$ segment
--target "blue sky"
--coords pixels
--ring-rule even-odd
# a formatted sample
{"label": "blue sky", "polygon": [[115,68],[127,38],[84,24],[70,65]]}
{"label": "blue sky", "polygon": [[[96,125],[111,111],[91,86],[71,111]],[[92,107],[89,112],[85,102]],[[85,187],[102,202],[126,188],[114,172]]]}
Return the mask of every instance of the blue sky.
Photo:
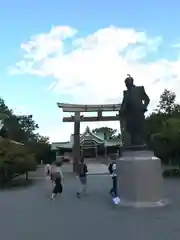
{"label": "blue sky", "polygon": [[[101,29],[109,28],[110,24],[122,29],[131,28],[138,32],[145,32],[149,38],[154,38],[161,35],[162,41],[158,49],[143,60],[146,63],[151,60],[155,65],[158,60],[166,59],[168,63],[173,63],[173,69],[168,70],[173,74],[178,75],[179,73],[177,69],[179,56],[178,55],[179,49],[171,47],[180,41],[180,33],[178,27],[178,23],[180,19],[179,11],[180,7],[180,2],[173,0],[164,2],[155,0],[144,2],[139,0],[135,1],[119,1],[115,0],[107,1],[83,1],[77,0],[55,1],[37,0],[39,1],[8,0],[1,3],[0,14],[1,40],[0,50],[1,54],[0,61],[1,95],[9,106],[19,112],[23,111],[33,114],[35,119],[39,124],[41,133],[50,136],[51,140],[62,140],[67,139],[69,134],[72,130],[72,126],[66,124],[66,131],[61,123],[62,117],[62,113],[57,109],[56,102],[73,102],[76,98],[81,103],[87,99],[80,98],[77,90],[73,89],[73,84],[78,85],[75,81],[70,85],[71,91],[65,93],[61,88],[61,82],[56,92],[47,90],[49,86],[54,80],[54,74],[42,77],[30,73],[9,75],[9,67],[22,60],[24,52],[21,48],[21,43],[27,43],[32,36],[43,33],[48,33],[52,26],[67,26],[77,29],[78,33],[78,37],[85,37],[96,32]],[[84,73],[84,82],[88,83],[88,72]],[[140,65],[136,65],[138,70],[137,76],[141,75],[140,70]],[[157,67],[159,69],[165,68],[164,64]],[[106,102],[104,96],[98,99]],[[123,89],[119,86],[119,95]],[[112,77],[116,76],[112,69]],[[69,71],[71,71],[71,65],[69,65]],[[118,94],[113,97],[117,99]],[[94,95],[98,95],[98,90]],[[91,98],[87,100],[91,103]],[[109,74],[111,78],[111,71]]]}

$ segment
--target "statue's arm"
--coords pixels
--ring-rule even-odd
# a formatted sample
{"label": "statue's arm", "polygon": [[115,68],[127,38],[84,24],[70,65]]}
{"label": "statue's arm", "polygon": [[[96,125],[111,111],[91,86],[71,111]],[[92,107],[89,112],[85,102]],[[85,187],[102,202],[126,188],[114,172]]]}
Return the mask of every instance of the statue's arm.
{"label": "statue's arm", "polygon": [[144,102],[144,106],[146,109],[149,104],[150,102],[150,99],[146,93],[145,90],[144,86],[142,86],[142,99]]}

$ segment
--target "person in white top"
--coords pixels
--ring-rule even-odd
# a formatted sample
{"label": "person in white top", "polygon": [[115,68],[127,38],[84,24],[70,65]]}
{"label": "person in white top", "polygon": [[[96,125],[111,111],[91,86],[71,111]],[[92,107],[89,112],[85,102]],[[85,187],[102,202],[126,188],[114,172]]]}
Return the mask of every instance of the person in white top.
{"label": "person in white top", "polygon": [[48,179],[50,178],[51,174],[51,165],[50,164],[46,164],[45,167],[45,174]]}

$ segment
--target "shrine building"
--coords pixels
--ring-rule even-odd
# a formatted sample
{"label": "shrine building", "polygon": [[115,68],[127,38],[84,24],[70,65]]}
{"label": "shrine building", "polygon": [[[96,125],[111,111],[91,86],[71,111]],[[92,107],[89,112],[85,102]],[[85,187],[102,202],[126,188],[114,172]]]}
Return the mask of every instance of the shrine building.
{"label": "shrine building", "polygon": [[[88,126],[87,126],[83,134],[80,134],[80,147],[81,155],[82,155],[87,158],[88,157],[92,157],[96,158],[99,156],[103,156],[107,157],[110,154],[119,152],[122,145],[122,143],[120,139],[116,140],[110,139],[104,134],[96,134],[92,132]],[[51,147],[51,149],[56,157],[59,156],[72,153],[73,146],[74,140],[74,134],[71,134],[70,139],[68,142],[52,142]]]}

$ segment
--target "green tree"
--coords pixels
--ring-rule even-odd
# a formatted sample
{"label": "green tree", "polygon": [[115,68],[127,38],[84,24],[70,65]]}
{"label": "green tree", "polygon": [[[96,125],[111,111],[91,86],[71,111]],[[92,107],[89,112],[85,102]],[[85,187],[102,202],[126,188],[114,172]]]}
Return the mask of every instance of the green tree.
{"label": "green tree", "polygon": [[156,155],[162,159],[164,164],[176,165],[180,165],[180,139],[180,119],[173,118],[169,118],[169,119],[163,122],[162,126],[156,134],[155,132],[152,136],[152,139],[153,147],[155,151]]}
{"label": "green tree", "polygon": [[18,119],[16,116],[17,115],[11,114],[13,115],[10,115],[8,119],[5,119],[5,128],[6,128],[8,133],[8,137],[13,140],[24,143],[27,141],[27,136],[26,132],[24,132],[21,128],[19,124]]}
{"label": "green tree", "polygon": [[176,94],[173,92],[169,90],[165,89],[163,93],[160,95],[160,99],[159,104],[156,109],[162,113],[164,113],[169,115],[174,111],[175,107]]}
{"label": "green tree", "polygon": [[168,120],[168,119],[172,117],[175,118],[180,116],[180,107],[179,105],[175,103],[176,97],[175,93],[165,89],[161,95],[160,96],[159,104],[158,104],[156,109],[146,118],[146,131],[148,138],[153,134],[159,132],[159,128],[160,130],[162,127],[163,122]]}
{"label": "green tree", "polygon": [[22,116],[17,116],[18,122],[20,126],[21,130],[22,130],[28,134],[29,136],[27,137],[31,137],[32,134],[32,136],[34,135],[34,131],[36,131],[39,127],[33,119],[33,116],[31,115],[20,115]]}
{"label": "green tree", "polygon": [[180,105],[175,103],[176,97],[175,93],[165,89],[163,93],[161,94],[159,103],[156,110],[152,114],[146,118],[146,124],[147,140],[150,147],[154,150],[156,155],[161,158],[164,164],[173,164],[179,165],[180,153],[180,144],[179,146],[180,138]]}
{"label": "green tree", "polygon": [[28,143],[29,141],[33,141],[36,137],[34,132],[38,129],[38,124],[33,120],[33,116],[31,115],[23,115],[19,116],[15,115],[11,109],[10,110],[1,97],[0,100],[0,120],[4,119],[4,125],[8,132],[9,138],[13,140],[18,141],[25,143]]}
{"label": "green tree", "polygon": [[51,147],[49,143],[49,139],[48,137],[44,137],[38,134],[37,134],[33,137],[35,137],[34,141],[30,142],[29,145],[31,152],[34,152],[35,154],[36,161],[39,163],[40,163],[42,159],[44,163],[50,163],[51,161],[52,156],[51,155]]}
{"label": "green tree", "polygon": [[[2,177],[3,175],[2,171],[10,173],[12,171],[14,176],[15,173],[26,172],[34,169],[34,160],[39,161],[43,158],[51,158],[47,155],[51,153],[50,146],[47,138],[40,135],[36,133],[38,126],[34,120],[32,115],[23,115],[19,116],[15,115],[11,109],[10,110],[1,97],[0,100],[0,120],[4,120],[4,128],[1,133],[1,137],[6,137],[6,139],[1,138],[0,149],[1,154],[0,155],[0,170]],[[19,142],[24,144],[24,146],[17,144],[12,144],[12,140]]]}
{"label": "green tree", "polygon": [[3,99],[1,97],[0,99],[0,111],[1,119],[4,118],[2,119],[6,118],[6,119],[12,115],[12,110],[9,109],[8,106],[7,107]]}
{"label": "green tree", "polygon": [[93,133],[98,134],[103,134],[104,136],[107,140],[110,139],[114,139],[116,136],[117,130],[115,129],[110,128],[106,127],[99,127],[101,128],[96,128],[92,130]]}

